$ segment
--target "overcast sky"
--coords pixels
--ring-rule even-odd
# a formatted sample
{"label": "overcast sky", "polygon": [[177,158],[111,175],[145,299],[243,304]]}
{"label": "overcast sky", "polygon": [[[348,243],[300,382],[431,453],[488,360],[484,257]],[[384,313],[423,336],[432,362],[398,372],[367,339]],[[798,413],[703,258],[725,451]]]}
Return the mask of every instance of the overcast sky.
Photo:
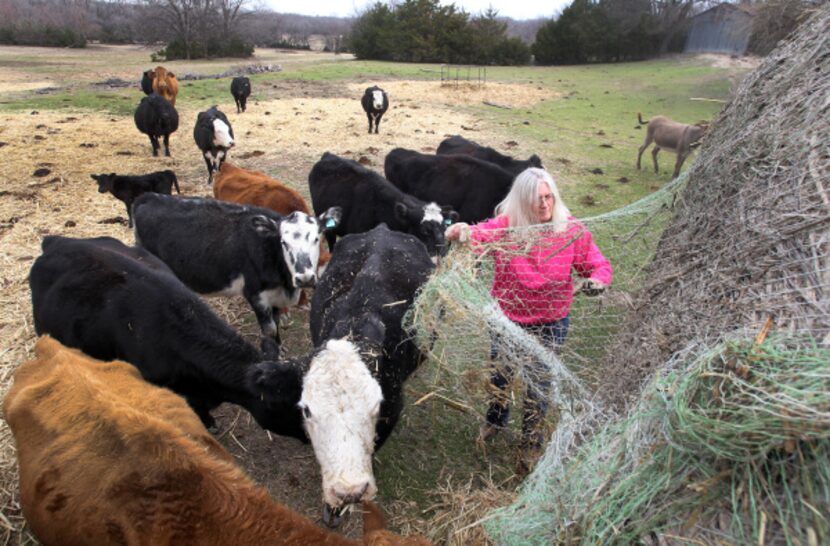
{"label": "overcast sky", "polygon": [[[573,0],[441,0],[442,6],[454,3],[457,7],[465,9],[469,14],[476,15],[486,10],[491,5],[498,11],[499,15],[519,19],[529,19],[539,17],[550,17],[557,13]],[[294,0],[290,2],[283,0],[261,0],[274,11],[280,13],[298,13],[307,15],[330,16],[337,16],[341,17],[352,16],[374,4],[378,0]]]}

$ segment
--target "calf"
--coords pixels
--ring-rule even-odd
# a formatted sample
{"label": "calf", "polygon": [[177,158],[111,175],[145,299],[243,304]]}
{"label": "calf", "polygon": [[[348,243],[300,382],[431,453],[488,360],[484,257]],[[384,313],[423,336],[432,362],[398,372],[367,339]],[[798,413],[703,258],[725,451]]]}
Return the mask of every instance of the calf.
{"label": "calf", "polygon": [[334,206],[341,207],[343,214],[340,226],[326,233],[329,247],[333,249],[337,236],[368,231],[381,223],[386,223],[391,229],[413,234],[425,244],[430,255],[435,256],[445,253],[444,231],[446,227],[457,219],[457,214],[448,207],[441,208],[434,202],[423,201],[399,190],[378,174],[351,160],[347,160],[326,151],[309,173],[309,187],[315,212]]}
{"label": "calf", "polygon": [[230,91],[234,98],[237,108],[237,113],[244,112],[246,109],[246,102],[251,93],[251,84],[249,78],[242,76],[233,78],[231,84]]}
{"label": "calf", "polygon": [[22,364],[15,373],[14,383],[3,401],[3,414],[15,438],[19,470],[21,506],[28,525],[43,545],[90,544],[215,545],[244,544],[268,546],[306,544],[357,545],[427,545],[423,537],[400,537],[383,530],[383,516],[372,503],[365,503],[363,540],[350,540],[322,529],[281,503],[275,502],[264,489],[258,486],[236,465],[233,457],[208,433],[180,396],[144,382],[134,366],[122,361],[100,362],[45,335],[35,345],[35,359]]}
{"label": "calf", "polygon": [[492,163],[464,155],[430,155],[400,148],[395,148],[385,158],[384,168],[387,179],[401,190],[421,199],[438,203],[456,210],[460,221],[468,223],[479,222],[493,215],[495,207],[509,192],[514,177],[511,173]]}
{"label": "calf", "polygon": [[[149,81],[152,91],[161,96],[175,107],[177,94],[179,89],[179,85],[175,75],[171,72],[169,72],[161,65],[156,68],[145,72],[144,75]],[[142,81],[142,89],[148,94],[145,87],[145,81],[143,76]]]}
{"label": "calf", "polygon": [[172,186],[175,185],[176,191],[181,194],[175,173],[169,169],[144,175],[133,176],[110,174],[90,175],[92,179],[97,180],[99,193],[110,193],[126,205],[129,221],[129,227],[133,227],[132,212],[132,203],[139,196],[147,192],[160,193],[170,195],[172,191]]}
{"label": "calf", "polygon": [[[362,359],[355,357],[335,362],[314,364],[304,376],[304,389],[299,405],[305,417],[305,427],[311,437],[334,438],[345,433],[342,427],[363,440],[337,449],[325,449],[316,451],[323,473],[323,481],[333,486],[324,488],[324,522],[337,524],[343,505],[359,500],[368,493],[358,487],[370,475],[370,487],[375,488],[372,473],[372,454],[389,438],[402,410],[403,383],[419,364],[420,354],[412,340],[413,334],[402,329],[402,318],[411,305],[417,291],[432,271],[432,263],[423,245],[413,236],[390,230],[383,224],[365,233],[348,235],[339,242],[329,266],[313,294],[310,321],[312,339],[316,347],[341,348],[340,354],[349,354],[348,339]],[[350,393],[349,403],[338,410],[342,413],[340,421],[330,419],[330,400],[315,395],[324,391],[311,388],[321,382],[331,381],[331,376],[341,376]],[[355,469],[362,468],[365,474],[353,475],[326,475],[326,469],[334,468],[336,460],[351,460]],[[266,398],[277,387],[271,383],[265,363],[262,377],[258,381]]]}
{"label": "calf", "polygon": [[[284,217],[264,208],[252,207],[199,198],[175,198],[161,194],[147,193],[136,199],[133,208],[136,242],[166,263],[187,286],[199,293],[219,293],[227,295],[243,295],[253,309],[263,333],[279,346],[278,320],[280,309],[297,305],[302,288],[316,284],[321,232],[338,226],[341,211],[333,206],[316,218],[299,211]],[[269,351],[275,350],[273,343],[268,343]]]}
{"label": "calf", "polygon": [[379,124],[382,117],[387,110],[389,105],[388,96],[385,91],[377,86],[373,86],[366,89],[360,103],[367,115],[369,128],[368,133],[372,134],[372,127],[374,121],[374,132],[378,134]]}
{"label": "calf", "polygon": [[[260,426],[276,433],[311,442],[321,466],[324,496],[331,504],[328,513],[342,507],[343,503],[372,498],[377,491],[371,469],[371,446],[382,396],[381,388],[369,372],[377,357],[363,355],[356,344],[346,339],[327,340],[308,356],[282,361],[263,361],[263,355],[214,314],[208,305],[181,283],[163,263],[142,249],[128,247],[110,237],[86,240],[47,236],[43,243],[43,255],[37,258],[30,273],[34,325],[38,334],[47,334],[100,360],[122,359],[134,364],[147,381],[170,388],[183,396],[207,426],[215,426],[210,411],[224,401],[245,407]],[[372,322],[357,330],[364,348],[382,346],[383,338]],[[311,409],[301,409],[300,400],[306,400]],[[369,463],[362,457],[368,451]]]}
{"label": "calf", "polygon": [[681,124],[663,116],[657,116],[646,122],[642,121],[641,113],[638,112],[638,121],[642,125],[647,123],[646,135],[643,145],[638,149],[637,168],[641,169],[641,157],[646,148],[653,142],[655,143],[652,153],[655,173],[659,172],[657,160],[657,155],[662,148],[676,154],[676,163],[672,178],[679,176],[680,170],[686,158],[697,145],[708,130],[708,124],[703,123],[694,125]]}
{"label": "calf", "polygon": [[[215,178],[213,188],[215,198],[223,201],[266,208],[285,216],[297,211],[307,214],[311,212],[309,206],[298,191],[260,172],[247,170],[236,167],[228,162],[224,162]],[[319,259],[318,276],[322,274],[331,257],[330,253],[321,240],[321,245]]]}
{"label": "calf", "polygon": [[152,93],[141,100],[134,114],[134,122],[139,131],[147,135],[150,139],[154,156],[158,156],[159,144],[159,138],[163,137],[166,156],[170,156],[169,145],[169,136],[177,130],[179,121],[178,114],[174,106],[157,94]]}
{"label": "calf", "polygon": [[526,160],[517,160],[509,156],[502,154],[490,147],[483,146],[473,141],[468,140],[457,134],[442,141],[437,150],[438,155],[460,154],[469,155],[476,158],[493,163],[497,165],[516,176],[521,172],[532,167],[543,168],[540,158],[536,155],[532,155]]}
{"label": "calf", "polygon": [[209,175],[208,184],[212,182],[213,173],[219,168],[224,160],[229,149],[234,146],[234,139],[233,130],[225,114],[218,110],[215,105],[206,111],[199,113],[194,129],[194,139],[198,147],[203,153]]}

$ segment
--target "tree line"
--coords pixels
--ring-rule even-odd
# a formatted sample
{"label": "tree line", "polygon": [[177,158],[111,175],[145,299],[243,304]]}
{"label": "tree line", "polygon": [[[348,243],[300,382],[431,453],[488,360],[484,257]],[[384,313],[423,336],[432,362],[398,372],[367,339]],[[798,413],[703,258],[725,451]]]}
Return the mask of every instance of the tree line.
{"label": "tree line", "polygon": [[[691,16],[720,2],[713,0],[573,0],[556,18],[516,21],[500,16],[494,8],[473,16],[451,4],[445,7],[436,0],[389,0],[375,3],[353,18],[321,17],[279,14],[256,7],[251,0],[0,0],[0,44],[83,47],[89,42],[160,44],[155,59],[251,56],[254,46],[304,48],[311,34],[325,35],[330,50],[353,52],[358,58],[393,61],[492,65],[567,64],[645,59],[664,53],[682,51]],[[755,11],[751,51],[765,55],[778,41],[787,35],[818,0],[741,0]]]}

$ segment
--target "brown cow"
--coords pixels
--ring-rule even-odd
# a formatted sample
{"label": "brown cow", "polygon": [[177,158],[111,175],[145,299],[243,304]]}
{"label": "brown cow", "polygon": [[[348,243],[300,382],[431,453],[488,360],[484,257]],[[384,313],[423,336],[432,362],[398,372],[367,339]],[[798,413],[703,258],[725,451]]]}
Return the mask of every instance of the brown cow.
{"label": "brown cow", "polygon": [[638,120],[641,125],[648,124],[646,135],[643,145],[639,149],[636,168],[641,169],[641,157],[646,148],[654,141],[655,145],[652,151],[655,173],[659,172],[657,161],[657,154],[662,149],[673,152],[677,155],[673,178],[678,176],[682,165],[686,158],[697,145],[708,129],[708,124],[702,123],[693,125],[681,124],[663,116],[656,116],[647,122],[643,121],[640,113],[638,111]]}
{"label": "brown cow", "polygon": [[179,89],[179,85],[175,75],[171,72],[167,71],[164,67],[159,66],[153,70],[149,71],[147,74],[150,78],[153,92],[163,97],[175,107],[176,99]]}
{"label": "brown cow", "polygon": [[[300,211],[310,215],[312,213],[308,205],[299,192],[276,180],[271,178],[260,172],[247,170],[236,167],[226,161],[220,166],[219,173],[215,176],[213,189],[215,198],[221,200],[241,204],[252,205],[270,209],[282,215],[287,215],[295,211]],[[318,265],[318,276],[321,274],[332,257],[326,245],[321,238],[320,254]]]}
{"label": "brown cow", "polygon": [[101,362],[44,335],[35,346],[36,359],[21,365],[3,404],[4,414],[16,440],[20,473],[21,504],[30,527],[44,545],[303,545],[428,545],[423,536],[400,537],[382,529],[383,517],[374,505],[366,502],[363,541],[354,541],[320,528],[310,520],[275,501],[234,464],[233,458],[207,431],[182,397],[144,381],[135,367],[123,361]]}

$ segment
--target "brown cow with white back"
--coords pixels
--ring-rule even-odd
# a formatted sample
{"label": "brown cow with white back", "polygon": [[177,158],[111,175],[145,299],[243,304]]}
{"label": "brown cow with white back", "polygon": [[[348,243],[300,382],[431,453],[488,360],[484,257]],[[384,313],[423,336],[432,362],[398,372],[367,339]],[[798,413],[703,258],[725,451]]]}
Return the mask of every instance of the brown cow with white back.
{"label": "brown cow with white back", "polygon": [[123,361],[99,362],[46,336],[42,336],[35,347],[36,358],[21,365],[3,404],[5,417],[15,437],[20,469],[20,496],[24,514],[32,531],[44,545],[70,546],[111,544],[138,545],[304,545],[308,544],[388,546],[395,545],[428,546],[423,536],[401,537],[383,530],[383,517],[373,503],[366,503],[363,540],[351,540],[320,528],[310,520],[275,501],[234,464],[234,459],[208,432],[182,397],[144,381],[135,367]]}

